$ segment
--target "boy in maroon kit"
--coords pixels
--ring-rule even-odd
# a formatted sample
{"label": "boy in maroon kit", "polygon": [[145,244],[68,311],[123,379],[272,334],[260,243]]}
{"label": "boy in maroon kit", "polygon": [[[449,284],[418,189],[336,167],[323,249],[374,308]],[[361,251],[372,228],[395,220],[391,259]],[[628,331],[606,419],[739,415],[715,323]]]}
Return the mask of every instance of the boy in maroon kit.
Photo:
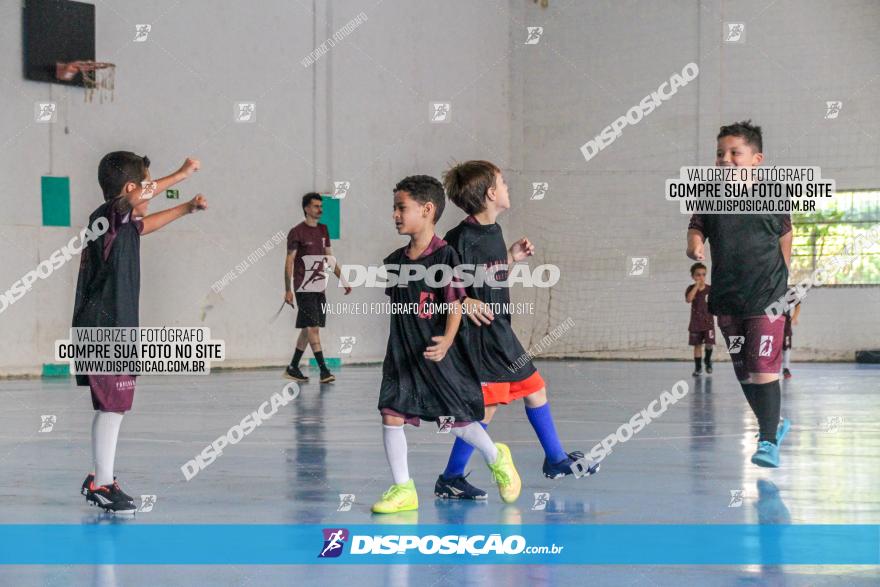
{"label": "boy in maroon kit", "polygon": [[[747,400],[759,423],[759,436],[757,449],[750,461],[763,467],[779,467],[779,445],[790,427],[788,419],[780,421],[781,393],[779,378],[782,355],[784,321],[771,319],[766,313],[767,308],[787,292],[792,239],[790,214],[694,214],[689,223],[687,235],[687,256],[701,262],[704,258],[704,240],[710,240],[712,256],[712,288],[708,301],[708,310],[718,318],[718,324],[725,338],[735,371]],[[721,127],[717,140],[716,166],[755,167],[763,161],[761,128],[748,121]]]}
{"label": "boy in maroon kit", "polygon": [[[123,327],[139,328],[140,256],[140,238],[188,214],[207,208],[207,201],[201,193],[189,202],[148,215],[147,207],[152,196],[186,179],[201,168],[199,160],[187,158],[179,170],[154,182],[149,174],[150,159],[130,152],[118,151],[105,155],[99,164],[98,178],[105,200],[90,216],[89,226],[102,217],[109,224],[109,230],[96,240],[91,241],[81,255],[72,323],[73,328]],[[108,375],[90,375],[76,374],[77,385],[90,387],[92,405],[95,411],[91,432],[94,472],[87,475],[80,489],[87,501],[111,513],[129,514],[137,511],[133,499],[121,489],[113,473],[119,431],[124,414],[132,408],[136,382],[136,374]]]}
{"label": "boy in maroon kit", "polygon": [[[394,483],[372,507],[374,513],[396,513],[418,509],[418,498],[414,482],[409,476],[408,453],[404,424],[419,425],[420,420],[441,422],[444,417],[453,418],[451,432],[460,441],[480,452],[490,470],[503,502],[512,503],[520,496],[521,480],[513,462],[509,447],[502,443],[494,443],[480,423],[485,414],[478,371],[470,352],[456,337],[462,324],[461,302],[466,296],[464,289],[454,281],[442,283],[425,278],[438,268],[447,268],[450,274],[461,263],[458,254],[446,241],[437,237],[434,230],[446,204],[443,187],[437,179],[424,175],[406,177],[395,186],[393,217],[398,234],[409,236],[409,245],[397,249],[384,259],[383,266],[398,283],[385,288],[391,305],[389,337],[383,367],[378,408],[382,417],[384,446]],[[420,267],[424,272],[420,278],[400,278],[417,274]]]}
{"label": "boy in maroon kit", "polygon": [[712,365],[711,360],[715,338],[715,327],[714,318],[708,309],[708,299],[711,288],[705,281],[707,271],[705,265],[699,262],[691,265],[691,275],[695,283],[687,287],[685,294],[685,302],[691,304],[690,320],[688,329],[689,333],[689,345],[694,347],[693,355],[695,366],[694,377],[702,375],[702,351],[705,344],[705,365],[707,374],[712,374]]}

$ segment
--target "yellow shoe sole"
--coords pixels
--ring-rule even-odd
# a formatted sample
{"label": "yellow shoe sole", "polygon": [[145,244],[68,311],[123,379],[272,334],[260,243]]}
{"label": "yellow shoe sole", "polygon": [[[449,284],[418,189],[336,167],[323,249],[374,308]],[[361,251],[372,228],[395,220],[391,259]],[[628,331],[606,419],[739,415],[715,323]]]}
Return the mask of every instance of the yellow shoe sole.
{"label": "yellow shoe sole", "polygon": [[418,508],[418,503],[413,504],[409,504],[398,508],[386,508],[382,507],[379,503],[372,505],[371,511],[374,513],[383,514],[392,514],[401,512],[417,510]]}
{"label": "yellow shoe sole", "polygon": [[511,472],[511,483],[505,492],[499,485],[499,493],[502,500],[506,503],[512,503],[516,501],[520,495],[522,486],[521,479],[515,467],[509,447],[503,443],[496,443],[499,453],[499,458],[503,458],[509,461]]}

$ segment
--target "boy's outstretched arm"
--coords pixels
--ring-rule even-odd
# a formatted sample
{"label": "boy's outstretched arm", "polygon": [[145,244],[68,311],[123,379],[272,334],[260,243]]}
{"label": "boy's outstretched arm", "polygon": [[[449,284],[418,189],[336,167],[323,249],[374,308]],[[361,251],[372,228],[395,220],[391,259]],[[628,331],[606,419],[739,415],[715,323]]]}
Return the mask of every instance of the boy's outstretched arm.
{"label": "boy's outstretched arm", "polygon": [[207,201],[203,194],[199,194],[190,201],[162,211],[151,214],[143,218],[144,227],[141,234],[145,235],[160,229],[167,224],[173,221],[198,210],[203,210],[207,209]]}
{"label": "boy's outstretched arm", "polygon": [[200,160],[192,158],[186,158],[182,166],[176,172],[154,181],[156,185],[154,191],[159,192],[163,191],[172,186],[190,177],[192,174],[200,169]]}
{"label": "boy's outstretched arm", "polygon": [[507,261],[508,266],[516,262],[524,261],[528,257],[534,255],[535,247],[525,236],[511,245],[508,250]]}

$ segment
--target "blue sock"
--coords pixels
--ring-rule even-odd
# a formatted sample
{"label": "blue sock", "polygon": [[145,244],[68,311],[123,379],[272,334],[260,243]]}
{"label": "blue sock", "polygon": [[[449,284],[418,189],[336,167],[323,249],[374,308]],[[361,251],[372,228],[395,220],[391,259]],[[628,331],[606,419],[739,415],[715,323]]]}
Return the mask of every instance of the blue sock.
{"label": "blue sock", "polygon": [[567,458],[567,454],[564,450],[558,437],[548,401],[543,406],[536,408],[531,408],[526,406],[525,410],[528,419],[534,429],[543,448],[548,461],[552,463],[557,463]]}
{"label": "blue sock", "polygon": [[[469,460],[475,449],[473,446],[465,442],[461,438],[456,438],[449,459],[446,469],[443,474],[444,477],[449,478],[464,475],[465,469]],[[485,431],[488,427],[487,423],[479,422]]]}

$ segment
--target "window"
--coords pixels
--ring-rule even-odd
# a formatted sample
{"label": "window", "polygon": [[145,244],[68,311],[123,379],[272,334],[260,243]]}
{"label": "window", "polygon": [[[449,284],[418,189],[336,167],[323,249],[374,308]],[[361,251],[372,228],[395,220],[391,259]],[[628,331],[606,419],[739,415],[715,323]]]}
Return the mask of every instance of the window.
{"label": "window", "polygon": [[829,272],[824,279],[824,284],[837,285],[880,285],[880,242],[871,238],[855,239],[857,237],[880,227],[880,189],[837,191],[834,196],[817,202],[816,212],[793,215],[793,244],[790,282],[794,284],[810,275],[816,268],[830,266],[838,256],[852,257],[852,261],[836,271]]}

